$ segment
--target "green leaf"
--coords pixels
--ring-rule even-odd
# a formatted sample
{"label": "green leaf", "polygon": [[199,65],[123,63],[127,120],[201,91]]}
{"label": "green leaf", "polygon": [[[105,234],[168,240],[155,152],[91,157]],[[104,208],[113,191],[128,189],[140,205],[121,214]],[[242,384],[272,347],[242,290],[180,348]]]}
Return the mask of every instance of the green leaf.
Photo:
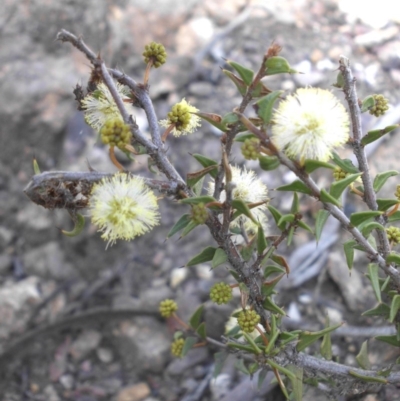
{"label": "green leaf", "polygon": [[351,240],[343,244],[345,254],[347,265],[350,271],[352,270],[354,259],[354,246],[358,243],[354,240]]}
{"label": "green leaf", "polygon": [[298,226],[304,229],[312,234],[313,234],[313,231],[310,226],[307,225],[307,224],[300,220],[297,221]]}
{"label": "green leaf", "polygon": [[400,254],[399,254],[395,252],[391,252],[386,258],[386,262],[388,263],[392,263],[392,262],[398,265],[400,265]]}
{"label": "green leaf", "polygon": [[330,193],[334,198],[339,199],[345,189],[359,177],[361,176],[361,173],[357,173],[355,174],[351,174],[345,177],[344,179],[336,181],[332,184],[330,189]]}
{"label": "green leaf", "polygon": [[173,236],[176,233],[184,228],[192,221],[191,219],[191,215],[189,214],[185,214],[180,217],[180,218],[174,225],[170,230],[167,235],[167,238],[169,238]]}
{"label": "green leaf", "polygon": [[347,159],[341,159],[336,152],[332,152],[332,156],[333,162],[343,170],[348,173],[353,174],[361,172],[354,166],[354,165],[351,160]]}
{"label": "green leaf", "polygon": [[400,347],[400,342],[398,339],[396,334],[394,335],[380,336],[376,336],[375,339],[385,342],[393,346]]}
{"label": "green leaf", "polygon": [[192,114],[194,114],[208,122],[215,127],[224,132],[225,132],[226,128],[222,122],[222,118],[220,115],[212,113],[192,112]]}
{"label": "green leaf", "polygon": [[330,214],[329,211],[325,210],[326,209],[322,209],[318,211],[316,218],[315,229],[315,233],[316,241],[319,242],[319,240],[320,240],[323,228]]}
{"label": "green leaf", "polygon": [[259,372],[257,384],[257,389],[260,390],[268,372],[268,370],[267,369],[263,369]]}
{"label": "green leaf", "polygon": [[328,193],[325,189],[321,189],[320,192],[320,199],[322,202],[334,204],[335,206],[339,207],[341,206],[340,202]]}
{"label": "green leaf", "polygon": [[241,65],[240,64],[230,60],[226,60],[227,64],[228,64],[238,72],[241,78],[244,82],[246,85],[250,85],[252,83],[253,79],[254,73],[252,70],[245,67]]}
{"label": "green leaf", "polygon": [[201,195],[203,188],[203,187],[205,176],[203,176],[192,188],[193,191],[196,197],[201,196]]}
{"label": "green leaf", "polygon": [[207,195],[203,195],[205,196],[194,197],[182,199],[179,202],[183,204],[187,204],[194,205],[201,203],[208,204],[206,203],[216,202],[216,199],[211,196]]}
{"label": "green leaf", "polygon": [[381,303],[383,304],[379,304],[374,308],[370,309],[362,313],[362,316],[381,316],[387,319],[389,317],[390,311],[390,307],[386,304]]}
{"label": "green leaf", "polygon": [[400,219],[400,211],[396,211],[396,212],[388,217],[388,222],[392,222],[399,221]]}
{"label": "green leaf", "polygon": [[181,234],[180,237],[181,238],[185,237],[188,234],[195,228],[199,225],[199,224],[192,220],[191,220],[187,226],[183,229]]}
{"label": "green leaf", "polygon": [[390,308],[389,322],[393,323],[395,319],[397,314],[400,307],[400,295],[395,295],[392,300],[392,302]]}
{"label": "green leaf", "polygon": [[368,341],[367,340],[362,343],[362,345],[360,351],[356,357],[356,359],[360,367],[365,370],[369,370],[370,368],[370,362],[368,356],[368,349],[367,345]]}
{"label": "green leaf", "polygon": [[329,163],[311,159],[306,159],[304,163],[304,170],[309,174],[313,172],[319,168],[322,168],[335,169],[335,166]]}
{"label": "green leaf", "polygon": [[285,273],[286,275],[286,270],[278,266],[274,265],[267,265],[264,271],[264,277],[267,278],[272,274],[277,273],[282,274],[280,273]]}
{"label": "green leaf", "polygon": [[255,354],[257,354],[257,355],[262,353],[261,349],[260,349],[254,341],[252,337],[247,333],[243,331],[242,334],[245,338],[249,344],[252,348]]}
{"label": "green leaf", "polygon": [[230,112],[223,116],[222,123],[224,126],[228,128],[232,126],[238,122],[239,120],[239,118],[237,114],[233,112]]}
{"label": "green leaf", "polygon": [[214,367],[213,378],[215,378],[221,373],[225,362],[229,354],[227,351],[219,351],[214,354],[214,358],[215,362]]}
{"label": "green leaf", "polygon": [[285,257],[281,256],[282,255],[272,254],[270,258],[276,263],[281,266],[285,269],[286,274],[288,274],[290,273],[290,269]]}
{"label": "green leaf", "polygon": [[[320,352],[323,357],[327,360],[332,360],[332,348],[330,332],[324,335],[321,343]],[[327,326],[329,326],[329,319],[327,319]]]}
{"label": "green leaf", "polygon": [[85,224],[85,220],[84,216],[78,213],[77,212],[74,216],[73,214],[74,227],[71,231],[61,230],[61,232],[65,235],[70,237],[74,237],[80,234],[83,230]]}
{"label": "green leaf", "polygon": [[380,211],[385,211],[399,203],[400,202],[396,199],[377,199],[378,209]]}
{"label": "green leaf", "polygon": [[182,357],[183,357],[187,354],[189,350],[193,348],[193,347],[197,342],[197,338],[195,337],[190,336],[186,338],[185,341],[182,351]]}
{"label": "green leaf", "polygon": [[300,213],[299,212],[300,208],[299,203],[299,198],[296,192],[294,192],[293,197],[292,205],[291,206],[291,210],[290,210],[292,214]]}
{"label": "green leaf", "polygon": [[400,173],[398,171],[394,170],[390,170],[376,175],[373,184],[373,188],[376,193],[379,192],[379,191],[390,177],[396,176]]}
{"label": "green leaf", "polygon": [[261,225],[259,227],[258,225],[257,242],[257,249],[258,255],[262,255],[268,244],[265,237],[264,231]]}
{"label": "green leaf", "polygon": [[238,90],[241,95],[245,95],[247,91],[248,87],[243,80],[230,71],[225,69],[222,69],[222,72],[229,78],[230,78],[233,83],[234,83]]}
{"label": "green leaf", "polygon": [[373,96],[371,95],[362,100],[361,108],[361,112],[363,113],[367,111],[371,108],[375,106],[375,100]]}
{"label": "green leaf", "polygon": [[296,227],[292,226],[289,229],[289,230],[287,238],[287,246],[289,247],[291,244],[294,236],[295,228]]}
{"label": "green leaf", "polygon": [[264,282],[261,288],[262,292],[262,295],[266,297],[273,295],[275,286],[276,286],[279,281],[285,276],[286,272],[284,272],[282,273],[273,279],[267,282]]}
{"label": "green leaf", "polygon": [[224,263],[228,260],[227,256],[224,250],[220,248],[217,248],[213,257],[211,265],[212,269],[213,269],[220,265]]}
{"label": "green leaf", "polygon": [[367,238],[374,229],[381,230],[385,230],[385,228],[380,224],[374,221],[372,222],[370,222],[364,225],[363,226],[361,230],[363,236]]}
{"label": "green leaf", "polygon": [[290,223],[294,222],[295,218],[294,214],[285,214],[287,215],[283,215],[280,220],[279,220],[277,225],[280,226],[284,224],[285,223]]}
{"label": "green leaf", "polygon": [[[214,165],[218,165],[218,163],[214,160],[206,157],[200,154],[192,154],[192,155],[202,166],[206,168]],[[214,171],[214,170],[210,172],[210,175],[215,179],[217,175],[217,171]]]}
{"label": "green leaf", "polygon": [[326,334],[335,330],[343,324],[339,322],[339,324],[329,327],[326,328],[317,332],[302,331],[299,336],[299,341],[296,347],[297,351],[300,352],[302,351],[310,345]]}
{"label": "green leaf", "polygon": [[247,204],[243,201],[239,199],[236,199],[232,200],[232,207],[236,209],[239,213],[237,216],[235,212],[234,218],[236,218],[242,214],[249,218],[256,224],[258,224],[258,222],[254,217],[251,212],[250,209]]}
{"label": "green leaf", "polygon": [[356,227],[368,220],[381,215],[383,213],[379,211],[366,211],[364,212],[359,212],[353,213],[350,217],[350,223],[354,226]]}
{"label": "green leaf", "polygon": [[209,261],[211,261],[213,258],[217,248],[211,247],[207,247],[202,251],[191,259],[186,265],[186,267],[194,266],[195,265]]}
{"label": "green leaf", "polygon": [[200,305],[190,318],[189,321],[190,326],[195,330],[197,329],[200,324],[200,322],[202,315],[204,307],[204,305]]}
{"label": "green leaf", "polygon": [[297,71],[291,68],[288,62],[285,58],[279,56],[276,56],[268,58],[264,64],[265,70],[265,75],[267,76],[284,73],[291,73],[289,74],[297,73]]}
{"label": "green leaf", "polygon": [[196,332],[200,337],[201,339],[206,340],[207,335],[206,334],[206,327],[204,322],[203,322],[197,327]]}
{"label": "green leaf", "polygon": [[275,156],[268,156],[262,155],[264,156],[260,156],[259,159],[260,168],[265,171],[270,171],[276,169],[278,166],[279,168],[280,163],[279,159]]}
{"label": "green leaf", "polygon": [[258,100],[253,106],[258,116],[262,119],[265,124],[269,124],[271,119],[273,108],[276,101],[284,91],[281,90],[272,92]]}
{"label": "green leaf", "polygon": [[394,125],[388,126],[383,129],[381,129],[370,131],[362,138],[361,143],[361,144],[365,146],[366,145],[373,142],[394,130],[400,125],[398,124]]}
{"label": "green leaf", "polygon": [[245,140],[253,138],[257,138],[254,134],[247,132],[243,133],[241,133],[235,136],[234,141],[237,142],[241,143],[245,142]]}
{"label": "green leaf", "polygon": [[34,158],[33,161],[33,166],[34,174],[36,175],[41,174],[41,171],[36,158]]}
{"label": "green leaf", "polygon": [[283,309],[282,309],[275,304],[271,299],[270,297],[266,297],[263,303],[264,310],[265,309],[266,309],[274,313],[277,313],[283,316],[287,315],[286,314]]}
{"label": "green leaf", "polygon": [[246,375],[250,375],[250,373],[246,366],[245,365],[243,359],[239,358],[241,359],[236,359],[235,363],[234,365],[236,369]]}
{"label": "green leaf", "polygon": [[276,188],[276,190],[281,191],[290,191],[299,192],[311,195],[311,191],[302,181],[298,180],[295,180],[295,181],[290,184],[289,184]]}
{"label": "green leaf", "polygon": [[207,174],[211,174],[212,171],[217,171],[218,167],[217,165],[213,165],[205,168],[199,171],[192,173],[188,173],[186,177],[186,181],[188,186],[192,189],[196,183]]}
{"label": "green leaf", "polygon": [[286,366],[288,370],[290,370],[294,375],[294,377],[290,376],[289,378],[291,381],[293,392],[294,397],[294,401],[302,401],[303,399],[303,368],[291,364]]}
{"label": "green leaf", "polygon": [[264,96],[272,92],[262,81],[258,82],[254,89],[251,91],[251,95],[254,99],[257,98]]}
{"label": "green leaf", "polygon": [[[278,225],[279,220],[281,219],[282,215],[278,210],[271,205],[268,205],[267,207],[271,213],[274,219],[276,224]],[[284,230],[286,224],[282,224],[281,226],[278,226],[279,229]]]}
{"label": "green leaf", "polygon": [[381,291],[379,279],[379,267],[377,264],[371,263],[368,266],[368,276],[373,288],[375,296],[378,302],[380,303],[382,302],[381,297]]}
{"label": "green leaf", "polygon": [[352,376],[362,380],[366,382],[377,383],[387,384],[388,382],[385,378],[381,377],[372,376],[362,375],[354,371],[350,370],[349,369],[349,374]]}

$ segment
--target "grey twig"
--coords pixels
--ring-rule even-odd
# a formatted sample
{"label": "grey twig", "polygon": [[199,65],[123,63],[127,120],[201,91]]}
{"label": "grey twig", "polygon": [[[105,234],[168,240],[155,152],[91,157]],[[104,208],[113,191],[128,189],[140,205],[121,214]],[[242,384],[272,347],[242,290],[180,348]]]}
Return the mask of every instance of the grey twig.
{"label": "grey twig", "polygon": [[[361,177],[364,188],[364,199],[370,210],[378,210],[375,191],[374,191],[365,149],[361,142],[362,138],[361,113],[355,85],[356,81],[352,74],[349,61],[346,57],[341,56],[339,62],[339,67],[344,79],[344,86],[343,90],[348,104],[352,123],[352,129],[353,137],[351,142],[355,156],[357,158],[359,170],[363,173]],[[383,258],[386,258],[390,251],[390,245],[385,231],[381,230],[375,230],[378,238],[379,245]],[[380,224],[385,224],[384,218],[380,216],[377,220]]]}

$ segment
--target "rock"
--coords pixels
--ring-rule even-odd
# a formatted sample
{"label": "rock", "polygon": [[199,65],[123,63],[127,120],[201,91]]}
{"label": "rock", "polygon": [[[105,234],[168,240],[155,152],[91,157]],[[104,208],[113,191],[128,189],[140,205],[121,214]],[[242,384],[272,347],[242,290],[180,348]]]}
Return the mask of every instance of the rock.
{"label": "rock", "polygon": [[97,349],[97,355],[100,361],[104,363],[111,363],[114,357],[112,350],[108,348],[101,347]]}
{"label": "rock", "polygon": [[30,250],[23,255],[23,261],[27,274],[56,279],[62,279],[69,278],[74,275],[74,271],[70,265],[65,262],[64,255],[58,242],[54,241]]}
{"label": "rock", "polygon": [[119,393],[117,397],[117,401],[138,401],[142,400],[149,395],[150,395],[151,391],[147,383],[142,382],[122,389]]}
{"label": "rock", "polygon": [[40,302],[41,298],[38,288],[39,281],[37,277],[30,277],[16,283],[5,283],[0,290],[0,319],[1,323],[0,328],[0,338],[7,338],[11,331],[15,331],[21,329],[29,318],[29,313],[32,306]]}
{"label": "rock", "polygon": [[183,374],[187,371],[192,367],[198,364],[203,363],[208,359],[208,351],[204,346],[199,348],[195,348],[191,349],[185,357],[181,359],[178,358],[173,360],[167,367],[167,373],[173,376],[178,376]]}
{"label": "rock", "polygon": [[75,360],[81,360],[87,356],[93,350],[97,348],[100,343],[102,337],[101,333],[95,330],[89,329],[83,332],[72,344],[70,349],[70,353]]}
{"label": "rock", "polygon": [[162,372],[169,354],[171,340],[170,335],[167,331],[167,327],[165,323],[161,323],[150,317],[138,317],[132,321],[124,321],[120,323],[119,329],[114,331],[114,338],[123,364],[125,368],[133,372],[139,372],[142,374],[147,371],[154,372]]}

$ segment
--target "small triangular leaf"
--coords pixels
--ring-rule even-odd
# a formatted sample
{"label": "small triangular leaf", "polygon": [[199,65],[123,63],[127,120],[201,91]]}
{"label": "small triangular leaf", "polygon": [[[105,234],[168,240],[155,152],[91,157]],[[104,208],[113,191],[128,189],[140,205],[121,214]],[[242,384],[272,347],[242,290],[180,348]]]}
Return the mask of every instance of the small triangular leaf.
{"label": "small triangular leaf", "polygon": [[180,217],[180,218],[174,225],[170,230],[167,235],[167,238],[169,238],[173,236],[176,233],[184,228],[192,221],[191,216],[190,214],[184,214],[184,215]]}
{"label": "small triangular leaf", "polygon": [[378,304],[377,306],[362,313],[362,316],[381,316],[385,318],[388,318],[390,313],[390,307],[386,304],[380,303],[382,304]]}
{"label": "small triangular leaf", "polygon": [[245,67],[240,64],[230,60],[226,60],[227,64],[228,64],[238,72],[241,78],[247,86],[251,84],[253,79],[254,73],[252,70]]}
{"label": "small triangular leaf", "polygon": [[268,244],[265,237],[264,231],[261,225],[258,226],[257,241],[257,249],[258,255],[262,255]]}
{"label": "small triangular leaf", "polygon": [[197,342],[197,338],[195,337],[190,336],[186,338],[185,341],[182,351],[182,357],[183,357],[187,354],[189,350],[193,348],[193,347]]}
{"label": "small triangular leaf", "polygon": [[301,352],[302,351],[310,345],[326,334],[335,330],[343,324],[339,322],[339,324],[326,328],[317,332],[302,331],[299,336],[299,341],[296,347],[297,351]]}
{"label": "small triangular leaf", "polygon": [[222,69],[222,72],[229,78],[230,78],[233,83],[234,83],[238,90],[241,95],[245,95],[248,87],[242,79],[238,77],[232,72],[228,70],[224,69]]}
{"label": "small triangular leaf", "polygon": [[225,252],[222,248],[217,248],[217,249],[215,252],[211,265],[212,269],[213,269],[220,265],[224,263],[228,260],[227,256]]}
{"label": "small triangular leaf", "polygon": [[362,138],[361,143],[364,146],[375,141],[388,133],[389,133],[394,130],[400,125],[398,124],[394,125],[388,126],[383,129],[381,129],[370,131]]}
{"label": "small triangular leaf", "polygon": [[351,240],[343,244],[345,254],[347,265],[350,271],[352,270],[354,259],[354,248],[357,243],[355,240]]}
{"label": "small triangular leaf", "polygon": [[276,190],[281,191],[290,191],[299,192],[307,194],[311,194],[311,190],[301,181],[299,180],[295,180],[295,181],[289,184],[276,188]]}
{"label": "small triangular leaf", "polygon": [[331,185],[330,191],[330,195],[337,199],[341,196],[344,190],[353,182],[359,177],[361,176],[361,173],[357,173],[355,174],[351,174],[347,176],[343,179],[335,182]]}
{"label": "small triangular leaf", "polygon": [[265,124],[269,124],[271,119],[273,109],[276,101],[284,91],[280,90],[278,91],[274,91],[258,100],[253,106],[258,116],[262,119]]}
{"label": "small triangular leaf", "polygon": [[310,174],[319,168],[322,168],[335,169],[335,166],[329,163],[311,159],[306,159],[304,163],[304,169],[306,172],[306,173]]}
{"label": "small triangular leaf", "polygon": [[395,295],[392,300],[392,302],[390,308],[389,322],[393,323],[399,310],[400,306],[400,295]]}
{"label": "small triangular leaf", "polygon": [[319,240],[320,240],[323,228],[330,214],[329,211],[325,210],[326,209],[322,209],[318,211],[316,218],[315,229],[315,233],[316,241],[319,242]]}
{"label": "small triangular leaf", "polygon": [[195,330],[197,329],[200,324],[201,319],[204,307],[204,305],[200,305],[190,318],[189,321],[190,326]]}
{"label": "small triangular leaf", "polygon": [[354,213],[350,216],[350,223],[354,226],[356,227],[368,220],[378,216],[382,214],[382,212],[378,211],[366,211],[362,212],[358,212]]}
{"label": "small triangular leaf", "polygon": [[320,192],[320,199],[321,201],[326,203],[330,203],[338,207],[340,207],[341,206],[339,201],[331,195],[324,189],[321,189]]}
{"label": "small triangular leaf", "polygon": [[207,335],[206,334],[206,327],[204,322],[202,322],[198,327],[196,330],[196,333],[198,333],[201,339],[206,340]]}
{"label": "small triangular leaf", "polygon": [[400,202],[396,199],[377,199],[378,209],[380,211],[386,211],[390,208],[398,204]]}
{"label": "small triangular leaf", "polygon": [[222,118],[220,115],[212,113],[192,112],[192,114],[194,114],[208,122],[220,130],[224,132],[226,128],[222,122]]}
{"label": "small triangular leaf", "polygon": [[[200,154],[192,154],[192,155],[202,166],[206,168],[214,165],[218,165],[218,163],[214,160],[204,156]],[[210,172],[210,175],[215,179],[217,175],[217,171],[214,171],[214,170]]]}
{"label": "small triangular leaf", "polygon": [[210,174],[211,176],[211,172],[215,171],[216,172],[218,168],[218,166],[216,165],[212,165],[201,170],[193,173],[188,173],[186,177],[186,181],[189,187],[193,188],[198,181],[202,179],[205,175]]}
{"label": "small triangular leaf", "polygon": [[244,214],[245,216],[249,218],[256,224],[258,224],[257,220],[256,220],[252,214],[248,205],[243,201],[239,199],[234,199],[232,202],[232,207],[233,207],[240,213],[237,216],[235,212],[234,218],[237,218],[240,214]]}
{"label": "small triangular leaf", "polygon": [[381,230],[385,230],[385,228],[380,224],[374,221],[372,222],[370,222],[364,225],[363,226],[361,230],[363,236],[367,238],[374,229]]}
{"label": "small triangular leaf", "polygon": [[380,190],[389,178],[393,176],[397,176],[399,173],[399,172],[395,170],[391,170],[381,173],[377,174],[374,180],[373,184],[373,188],[376,193]]}
{"label": "small triangular leaf", "polygon": [[376,336],[375,339],[385,342],[393,346],[400,347],[400,342],[396,334],[394,335],[380,336]]}
{"label": "small triangular leaf", "polygon": [[332,153],[332,158],[334,163],[343,170],[347,173],[354,174],[361,172],[354,166],[354,165],[351,160],[347,159],[341,159],[337,153],[333,152]]}
{"label": "small triangular leaf", "polygon": [[370,368],[370,362],[368,357],[368,353],[367,340],[362,343],[360,350],[360,351],[356,357],[356,359],[360,367],[365,370],[369,370]]}
{"label": "small triangular leaf", "polygon": [[186,265],[187,267],[202,263],[209,261],[211,261],[213,258],[217,248],[213,247],[207,247],[202,251],[191,259]]}
{"label": "small triangular leaf", "polygon": [[379,279],[379,267],[378,265],[374,263],[370,263],[368,266],[368,277],[372,285],[373,290],[376,298],[379,303],[381,303],[382,302],[381,297],[381,289]]}
{"label": "small triangular leaf", "polygon": [[263,155],[259,157],[259,160],[260,168],[265,171],[271,171],[279,167],[280,163],[279,159],[275,156],[267,156]]}

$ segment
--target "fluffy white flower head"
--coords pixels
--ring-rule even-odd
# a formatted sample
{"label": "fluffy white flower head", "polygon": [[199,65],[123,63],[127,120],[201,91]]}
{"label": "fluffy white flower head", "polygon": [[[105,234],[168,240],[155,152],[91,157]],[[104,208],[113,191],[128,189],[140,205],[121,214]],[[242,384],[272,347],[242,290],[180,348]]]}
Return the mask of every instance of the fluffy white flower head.
{"label": "fluffy white flower head", "polygon": [[105,178],[100,182],[93,186],[89,203],[89,207],[92,223],[99,227],[99,231],[103,232],[102,238],[108,241],[107,245],[115,243],[116,239],[130,240],[151,230],[155,225],[159,224],[159,217],[157,199],[153,192],[146,186],[142,178],[129,176],[128,174],[119,173],[110,178]]}
{"label": "fluffy white flower head", "polygon": [[164,120],[160,120],[159,123],[163,128],[169,128],[173,123],[174,127],[171,132],[176,137],[189,134],[194,132],[201,124],[201,119],[196,115],[191,113],[194,113],[200,111],[188,102],[183,98],[182,101],[172,106],[171,110],[168,114],[168,118]]}
{"label": "fluffy white flower head", "polygon": [[[267,209],[268,193],[267,187],[256,175],[254,171],[247,170],[244,166],[242,170],[239,166],[231,166],[232,174],[232,179],[231,183],[233,187],[232,194],[233,199],[242,201],[248,203],[253,203],[266,202],[259,206],[252,208],[251,212],[254,217],[263,227],[267,227],[267,217],[265,213]],[[247,232],[257,232],[257,225],[252,220],[242,214],[241,216],[230,223],[232,228],[239,227],[242,223]],[[211,196],[214,192],[215,186],[213,182],[210,182],[208,192]],[[222,201],[224,201],[226,197],[225,190],[221,194]]]}
{"label": "fluffy white flower head", "polygon": [[301,88],[281,102],[273,114],[272,141],[279,151],[284,151],[291,159],[296,159],[302,163],[307,159],[326,161],[331,157],[333,148],[338,147],[346,143],[349,138],[349,117],[345,108],[330,91],[316,88]]}
{"label": "fluffy white flower head", "polygon": [[[104,83],[100,83],[97,87],[97,89],[85,97],[82,102],[82,106],[84,110],[85,120],[93,129],[99,132],[106,121],[112,118],[119,118],[122,120],[119,110],[108,88]],[[116,85],[118,93],[122,99],[127,99],[129,94],[129,88],[117,82]],[[133,106],[125,103],[125,107],[128,113],[132,114],[133,110]]]}

